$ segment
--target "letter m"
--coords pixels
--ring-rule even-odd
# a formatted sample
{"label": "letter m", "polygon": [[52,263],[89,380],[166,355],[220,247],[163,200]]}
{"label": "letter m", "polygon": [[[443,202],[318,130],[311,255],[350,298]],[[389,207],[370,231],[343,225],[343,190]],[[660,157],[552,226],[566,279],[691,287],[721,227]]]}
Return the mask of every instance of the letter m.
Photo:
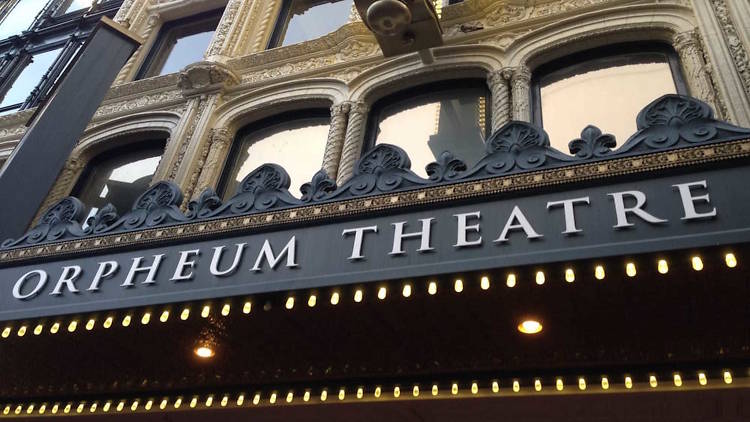
{"label": "letter m", "polygon": [[286,254],[286,266],[291,268],[299,266],[296,263],[296,236],[293,236],[277,256],[275,256],[269,241],[266,239],[251,271],[260,273],[262,264],[264,260],[268,261],[270,268],[273,269],[277,266],[284,256]]}

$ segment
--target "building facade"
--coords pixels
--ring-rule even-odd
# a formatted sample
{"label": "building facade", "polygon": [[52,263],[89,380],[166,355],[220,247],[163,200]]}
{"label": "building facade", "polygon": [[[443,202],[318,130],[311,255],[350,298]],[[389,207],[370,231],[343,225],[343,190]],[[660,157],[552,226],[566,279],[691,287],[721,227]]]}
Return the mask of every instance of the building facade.
{"label": "building facade", "polygon": [[[153,289],[165,299],[114,292],[98,304],[93,281],[77,288],[49,270],[50,286],[76,303],[38,302],[39,312],[13,307],[3,319],[0,351],[11,358],[0,365],[0,417],[96,416],[188,420],[208,417],[384,420],[519,419],[745,420],[750,417],[750,317],[745,301],[750,290],[742,260],[750,215],[742,202],[742,177],[750,146],[750,67],[750,2],[737,0],[469,0],[436,4],[444,45],[425,51],[387,58],[351,1],[255,0],[112,0],[83,4],[56,1],[33,7],[29,27],[0,40],[0,161],[11,156],[37,106],[43,103],[98,20],[107,15],[145,40],[121,71],[73,150],[25,236],[3,244],[0,262],[8,271],[66,260],[85,262],[114,252],[171,263],[158,273],[173,284],[197,265],[185,251],[200,250],[206,277],[230,272],[245,249],[259,289],[228,288],[213,280],[191,295]],[[565,213],[565,229],[541,230],[555,214],[534,214],[525,201],[542,196],[544,211]],[[0,4],[0,35],[29,1]],[[33,300],[38,292],[9,272],[3,288]],[[366,240],[377,233],[389,236],[378,259]],[[118,269],[101,261],[90,270],[101,281]],[[728,192],[701,193],[713,180],[713,171]],[[575,204],[601,210],[574,222]],[[142,282],[135,263],[121,286]],[[486,243],[502,248],[509,240],[517,245],[485,255]],[[208,349],[207,363],[194,355],[199,342]],[[336,262],[364,263],[360,269],[339,268]],[[438,230],[443,220],[451,224],[452,237]],[[236,236],[255,236],[249,246],[241,246]],[[276,276],[277,266],[300,276]],[[681,220],[696,220],[696,226],[674,226]],[[187,242],[203,242],[194,248],[175,248]],[[635,219],[646,228],[629,231]],[[65,221],[62,204],[75,216]],[[504,209],[506,198],[521,205]]]}

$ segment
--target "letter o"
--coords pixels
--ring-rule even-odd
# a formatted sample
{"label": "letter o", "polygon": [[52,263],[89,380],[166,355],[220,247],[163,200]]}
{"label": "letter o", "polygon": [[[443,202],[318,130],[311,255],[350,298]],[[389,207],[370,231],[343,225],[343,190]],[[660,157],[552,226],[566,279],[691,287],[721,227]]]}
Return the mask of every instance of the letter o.
{"label": "letter o", "polygon": [[[48,275],[45,271],[41,270],[32,270],[21,276],[15,284],[13,290],[13,294],[14,298],[21,300],[26,300],[31,298],[39,294],[40,290],[45,286],[48,279]],[[21,291],[25,281],[35,274],[39,276],[39,280],[36,285],[32,291],[26,294],[22,294]]]}

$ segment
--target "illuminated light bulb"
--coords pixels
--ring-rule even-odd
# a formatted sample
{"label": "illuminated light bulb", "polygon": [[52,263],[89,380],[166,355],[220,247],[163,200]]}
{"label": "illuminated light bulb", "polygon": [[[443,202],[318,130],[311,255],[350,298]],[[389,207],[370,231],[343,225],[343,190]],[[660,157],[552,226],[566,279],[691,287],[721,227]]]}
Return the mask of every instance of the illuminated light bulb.
{"label": "illuminated light bulb", "polygon": [[492,381],[491,385],[491,389],[493,393],[498,393],[499,391],[500,390],[498,381]]}
{"label": "illuminated light bulb", "polygon": [[151,317],[151,313],[149,312],[145,312],[142,317],[141,322],[142,325],[146,325],[150,323]]}
{"label": "illuminated light bulb", "polygon": [[518,393],[520,390],[520,384],[518,380],[513,380],[512,387],[512,391],[516,393]]}
{"label": "illuminated light bulb", "polygon": [[112,316],[108,316],[102,324],[105,329],[107,329],[111,327],[113,323],[114,319]]}
{"label": "illuminated light bulb", "polygon": [[211,407],[213,403],[213,395],[209,395],[206,400],[205,402],[205,406],[207,407]]}
{"label": "illuminated light bulb", "polygon": [[55,403],[52,408],[51,411],[52,414],[56,414],[58,412],[59,408],[59,404],[57,403]]}
{"label": "illuminated light bulb", "polygon": [[564,387],[564,383],[562,379],[561,378],[557,378],[556,381],[556,387],[557,391],[563,391]]}
{"label": "illuminated light bulb", "polygon": [[84,409],[85,405],[85,403],[84,402],[80,402],[76,409],[76,413],[82,413]]}
{"label": "illuminated light bulb", "polygon": [[406,284],[403,286],[402,293],[403,297],[407,298],[411,296],[412,292],[412,287],[410,284]]}
{"label": "illuminated light bulb", "polygon": [[327,390],[324,389],[321,393],[320,398],[321,401],[326,401],[328,395]]}
{"label": "illuminated light bulb", "polygon": [[727,253],[725,256],[725,262],[728,268],[735,268],[737,265],[737,260],[736,256],[732,253]]}
{"label": "illuminated light bulb", "polygon": [[244,394],[240,394],[237,398],[236,403],[237,406],[241,406],[244,404],[244,400],[245,398]]}
{"label": "illuminated light bulb", "polygon": [[125,403],[124,401],[120,401],[117,406],[116,409],[117,412],[121,412],[124,409]]}
{"label": "illuminated light bulb", "polygon": [[595,268],[594,274],[596,279],[599,280],[603,280],[605,277],[605,271],[603,266],[599,265],[598,264]]}
{"label": "illuminated light bulb", "polygon": [[33,412],[34,408],[34,404],[31,404],[27,407],[26,412],[27,414],[31,414]]}
{"label": "illuminated light bulb", "polygon": [[363,293],[361,289],[357,289],[355,292],[354,296],[354,300],[356,303],[360,303],[362,301],[363,297]]}
{"label": "illuminated light bulb", "polygon": [[78,321],[76,320],[72,320],[69,324],[67,330],[72,333],[76,331],[78,325]]}
{"label": "illuminated light bulb", "polygon": [[733,381],[732,375],[730,371],[724,371],[723,374],[723,379],[726,384],[731,384]]}
{"label": "illuminated light bulb", "polygon": [[379,288],[377,295],[378,299],[383,300],[386,298],[387,294],[387,290],[385,286],[383,286]]}
{"label": "illuminated light bulb", "polygon": [[286,401],[287,403],[291,403],[293,401],[294,395],[292,391],[289,391],[286,397]]}
{"label": "illuminated light bulb", "polygon": [[108,401],[103,405],[102,410],[104,413],[109,412],[109,411],[111,407],[111,401]]}
{"label": "illuminated light bulb", "polygon": [[228,304],[224,304],[221,311],[221,315],[226,317],[227,316],[230,314],[231,309],[231,305],[227,303]]}
{"label": "illuminated light bulb", "polygon": [[63,409],[63,413],[67,414],[68,413],[70,412],[72,406],[71,403],[68,403]]}
{"label": "illuminated light bulb", "polygon": [[203,318],[207,318],[210,314],[210,305],[204,305],[201,311],[201,317]]}
{"label": "illuminated light bulb", "polygon": [[169,310],[164,310],[161,314],[159,319],[160,321],[160,322],[164,323],[168,321],[170,314]]}
{"label": "illuminated light bulb", "polygon": [[153,400],[148,400],[146,404],[145,405],[145,410],[151,410],[153,404]]}
{"label": "illuminated light bulb", "polygon": [[122,326],[124,327],[128,327],[130,324],[132,319],[131,315],[127,315],[123,318],[122,322]]}
{"label": "illuminated light bulb", "polygon": [[653,388],[657,387],[658,386],[658,382],[656,376],[654,375],[650,375],[649,378],[649,385]]}
{"label": "illuminated light bulb", "polygon": [[631,389],[633,386],[632,378],[630,376],[626,376],[625,379],[625,386],[627,389]]}
{"label": "illuminated light bulb", "polygon": [[27,326],[24,325],[18,328],[17,334],[19,337],[23,337],[26,333],[27,330]]}
{"label": "illuminated light bulb", "polygon": [[198,399],[197,397],[193,397],[189,403],[189,407],[191,408],[195,408],[197,404]]}
{"label": "illuminated light bulb", "polygon": [[308,303],[307,301],[308,307],[312,307],[316,306],[317,301],[317,297],[315,294],[311,294],[308,299]]}
{"label": "illuminated light bulb", "polygon": [[539,379],[535,379],[534,384],[534,390],[538,392],[542,390],[542,385],[540,380]]}
{"label": "illuminated light bulb", "polygon": [[703,386],[707,385],[707,378],[705,373],[701,372],[698,375],[699,384]]}
{"label": "illuminated light bulb", "polygon": [[340,300],[340,296],[339,292],[333,292],[331,296],[330,303],[335,306],[336,305],[338,304]]}
{"label": "illuminated light bulb", "polygon": [[8,415],[10,412],[10,406],[8,405],[7,404],[3,410],[3,415]]}
{"label": "illuminated light bulb", "polygon": [[487,276],[483,276],[480,280],[480,286],[482,290],[488,290],[490,287],[490,281],[488,277]]}
{"label": "illuminated light bulb", "polygon": [[46,411],[46,402],[39,407],[38,412],[40,414],[44,414]]}
{"label": "illuminated light bulb", "polygon": [[451,394],[453,395],[457,395],[459,390],[458,384],[457,383],[453,383],[451,387]]}
{"label": "illuminated light bulb", "polygon": [[439,393],[439,389],[437,384],[433,384],[431,389],[431,393],[433,396],[437,396]]}
{"label": "illuminated light bulb", "polygon": [[205,359],[210,358],[214,356],[214,352],[212,348],[209,347],[204,345],[205,346],[200,346],[195,349],[194,352],[197,356],[203,359]]}
{"label": "illuminated light bulb", "polygon": [[437,292],[437,283],[434,281],[430,281],[428,285],[428,294],[431,295],[435,295]]}
{"label": "illuminated light bulb", "polygon": [[517,328],[519,332],[526,334],[536,334],[542,331],[543,327],[539,321],[533,320],[524,320],[519,324]]}
{"label": "illuminated light bulb", "polygon": [[242,312],[247,315],[248,314],[251,312],[252,308],[252,304],[250,301],[246,301],[243,305]]}
{"label": "illuminated light bulb", "polygon": [[507,287],[512,288],[516,286],[516,277],[514,273],[509,273],[507,276],[506,281],[506,285]]}
{"label": "illuminated light bulb", "polygon": [[88,331],[92,331],[95,326],[95,318],[94,320],[93,318],[88,320],[85,326],[85,329]]}
{"label": "illuminated light bulb", "polygon": [[136,411],[139,405],[139,401],[137,400],[135,400],[131,405],[130,409],[132,410],[130,411]]}
{"label": "illuminated light bulb", "polygon": [[180,397],[178,397],[175,401],[173,405],[173,406],[175,409],[179,409],[181,407],[182,403],[182,398]]}
{"label": "illuminated light bulb", "polygon": [[310,392],[306,390],[303,396],[303,400],[304,402],[308,402],[310,399]]}
{"label": "illuminated light bulb", "polygon": [[185,308],[181,311],[180,315],[180,319],[183,321],[187,320],[189,318],[190,314],[190,310],[189,308]]}
{"label": "illuminated light bulb", "polygon": [[575,274],[573,269],[571,268],[567,268],[565,271],[565,278],[566,282],[571,283],[575,281]]}
{"label": "illuminated light bulb", "polygon": [[288,311],[289,310],[293,309],[295,300],[293,296],[289,296],[291,297],[288,297],[285,303],[285,307]]}
{"label": "illuminated light bulb", "polygon": [[3,338],[7,338],[10,336],[12,329],[11,327],[5,327],[2,332],[0,336]]}
{"label": "illuminated light bulb", "polygon": [[341,388],[338,393],[338,399],[340,400],[344,400],[345,398],[345,389],[343,388]]}
{"label": "illuminated light bulb", "polygon": [[43,326],[42,324],[38,324],[35,328],[33,332],[34,335],[40,335],[43,331]]}
{"label": "illuminated light bulb", "polygon": [[380,386],[376,386],[375,390],[374,391],[374,395],[376,398],[380,398],[382,393],[382,390]]}
{"label": "illuminated light bulb", "polygon": [[14,412],[16,415],[20,414],[23,408],[22,409],[22,405],[18,405],[15,409]]}
{"label": "illuminated light bulb", "polygon": [[664,259],[660,259],[657,263],[657,269],[660,274],[667,274],[669,270],[669,266],[667,261]]}
{"label": "illuminated light bulb", "polygon": [[396,386],[394,387],[393,396],[396,398],[400,397],[400,387],[398,386]]}
{"label": "illuminated light bulb", "polygon": [[460,293],[463,291],[463,287],[464,288],[462,279],[456,279],[454,282],[454,290],[456,293]]}
{"label": "illuminated light bulb", "polygon": [[698,256],[694,256],[691,258],[692,268],[696,271],[701,271],[704,267],[702,259]]}
{"label": "illuminated light bulb", "polygon": [[414,397],[418,397],[420,393],[420,390],[418,385],[414,385],[413,387],[412,394]]}
{"label": "illuminated light bulb", "polygon": [[471,393],[473,394],[477,394],[478,392],[478,384],[475,382],[473,382],[471,386]]}
{"label": "illuminated light bulb", "polygon": [[256,393],[254,396],[252,401],[253,405],[257,405],[260,403],[261,397],[260,393]]}
{"label": "illuminated light bulb", "polygon": [[601,382],[602,389],[607,390],[609,389],[609,382],[607,377],[602,377]]}
{"label": "illuminated light bulb", "polygon": [[626,265],[626,275],[628,275],[630,277],[635,277],[637,273],[636,267],[634,263],[630,262],[629,261]]}
{"label": "illuminated light bulb", "polygon": [[228,403],[229,397],[226,395],[225,394],[222,398],[222,400],[220,402],[220,406],[225,408]]}
{"label": "illuminated light bulb", "polygon": [[535,281],[537,285],[543,285],[545,282],[545,275],[543,271],[538,271],[536,272]]}
{"label": "illuminated light bulb", "polygon": [[585,390],[587,386],[585,378],[581,377],[578,380],[578,386],[581,391]]}
{"label": "illuminated light bulb", "polygon": [[364,391],[362,387],[358,387],[356,393],[357,400],[358,399],[362,399],[364,394]]}
{"label": "illuminated light bulb", "polygon": [[96,410],[98,406],[97,402],[95,402],[91,404],[89,411],[92,413],[94,413]]}
{"label": "illuminated light bulb", "polygon": [[674,374],[673,378],[674,384],[677,387],[681,387],[683,383],[682,380],[681,375],[679,374]]}

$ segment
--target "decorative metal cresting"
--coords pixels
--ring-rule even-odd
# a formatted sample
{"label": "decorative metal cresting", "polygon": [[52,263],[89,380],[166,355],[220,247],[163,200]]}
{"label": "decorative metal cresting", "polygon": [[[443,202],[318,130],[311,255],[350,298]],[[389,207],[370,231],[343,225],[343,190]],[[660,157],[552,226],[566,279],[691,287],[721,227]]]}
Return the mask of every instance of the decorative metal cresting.
{"label": "decorative metal cresting", "polygon": [[261,165],[245,177],[233,197],[225,202],[210,188],[205,189],[196,200],[189,203],[187,213],[181,213],[182,194],[176,185],[168,181],[157,182],[142,194],[128,212],[120,217],[112,204],[104,207],[88,220],[86,229],[81,229],[84,205],[75,197],[66,197],[46,211],[38,224],[20,238],[5,240],[0,249],[5,249],[85,237],[89,237],[240,215],[247,215],[266,211],[396,192],[443,184],[483,179],[499,176],[568,166],[705,144],[750,138],[750,130],[715,120],[712,109],[706,104],[688,96],[666,95],[650,103],[637,116],[637,131],[619,148],[615,149],[616,139],[594,126],[586,126],[579,138],[569,142],[570,156],[551,147],[548,136],[542,128],[525,122],[511,121],[492,134],[486,143],[486,156],[471,168],[450,152],[443,152],[436,161],[426,166],[428,178],[422,178],[410,170],[410,161],[405,151],[395,145],[379,144],[364,154],[358,162],[351,179],[339,187],[322,169],[301,187],[302,196],[298,199],[289,193],[290,177],[283,168],[275,164]]}

